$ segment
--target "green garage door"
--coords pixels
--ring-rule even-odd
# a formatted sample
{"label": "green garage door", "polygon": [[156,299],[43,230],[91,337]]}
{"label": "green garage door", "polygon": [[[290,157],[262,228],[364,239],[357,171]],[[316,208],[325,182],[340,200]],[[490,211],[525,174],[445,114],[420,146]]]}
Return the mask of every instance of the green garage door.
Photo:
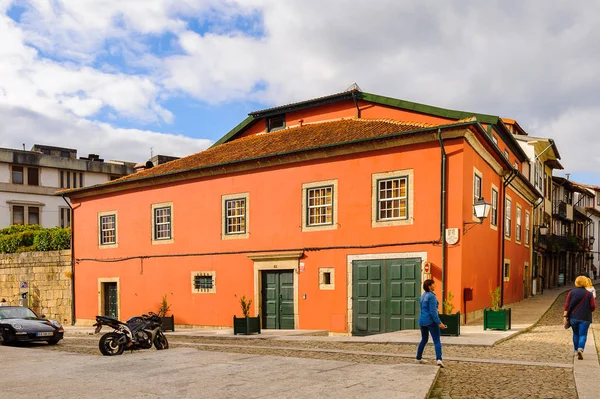
{"label": "green garage door", "polygon": [[375,260],[353,261],[353,292],[352,296],[353,312],[353,319],[352,334],[357,335],[366,335],[418,328],[421,258],[411,258],[407,259]]}

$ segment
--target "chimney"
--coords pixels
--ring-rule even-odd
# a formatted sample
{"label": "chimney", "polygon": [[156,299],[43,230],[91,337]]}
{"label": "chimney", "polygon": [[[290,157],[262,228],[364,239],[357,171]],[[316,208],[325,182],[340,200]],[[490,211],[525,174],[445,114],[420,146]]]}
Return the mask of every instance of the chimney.
{"label": "chimney", "polygon": [[26,150],[26,146],[25,143],[22,143],[22,148],[24,152]]}

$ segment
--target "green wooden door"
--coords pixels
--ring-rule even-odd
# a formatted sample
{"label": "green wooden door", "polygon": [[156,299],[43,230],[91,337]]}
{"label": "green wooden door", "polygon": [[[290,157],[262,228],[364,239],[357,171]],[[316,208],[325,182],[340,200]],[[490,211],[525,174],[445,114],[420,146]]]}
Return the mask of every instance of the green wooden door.
{"label": "green wooden door", "polygon": [[104,287],[104,315],[113,316],[111,317],[118,318],[118,313],[117,290],[117,282],[112,282],[110,283],[103,283]]}
{"label": "green wooden door", "polygon": [[270,329],[294,329],[294,294],[293,271],[262,271],[262,320],[263,328]]}
{"label": "green wooden door", "polygon": [[417,258],[409,259],[371,260],[353,261],[353,320],[352,333],[356,335],[366,335],[417,328],[418,316],[418,300],[420,281],[420,270],[421,260]]}

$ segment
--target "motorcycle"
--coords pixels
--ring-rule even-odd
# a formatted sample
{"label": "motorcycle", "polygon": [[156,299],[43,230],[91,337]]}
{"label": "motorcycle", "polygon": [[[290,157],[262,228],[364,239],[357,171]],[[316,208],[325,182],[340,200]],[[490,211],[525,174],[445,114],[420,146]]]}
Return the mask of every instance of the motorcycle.
{"label": "motorcycle", "polygon": [[137,350],[140,349],[149,349],[154,345],[157,350],[168,349],[169,345],[166,337],[160,327],[162,323],[161,317],[152,312],[139,316],[135,316],[124,322],[120,321],[113,317],[96,315],[95,332],[97,335],[101,330],[103,326],[108,326],[114,330],[105,334],[100,338],[99,345],[99,349],[102,354],[106,356],[110,356],[121,355],[125,349]]}

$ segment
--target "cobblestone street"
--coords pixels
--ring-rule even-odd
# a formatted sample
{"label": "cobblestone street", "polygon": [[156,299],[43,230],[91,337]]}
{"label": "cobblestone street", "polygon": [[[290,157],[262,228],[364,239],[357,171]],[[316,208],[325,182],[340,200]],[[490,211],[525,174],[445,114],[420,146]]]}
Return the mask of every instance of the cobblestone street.
{"label": "cobblestone street", "polygon": [[[573,373],[573,354],[571,344],[571,332],[562,328],[562,311],[566,294],[561,294],[535,327],[510,339],[491,347],[456,345],[444,345],[445,368],[441,369],[436,382],[430,394],[430,398],[578,398]],[[414,363],[415,345],[388,343],[355,343],[326,341],[274,340],[267,337],[255,339],[239,339],[219,337],[202,337],[169,335],[171,347],[185,347],[211,351],[344,361],[353,363],[382,364]],[[39,345],[34,348],[100,355],[97,348],[98,336],[69,337],[60,345],[53,347]],[[432,345],[428,345],[424,356],[432,364],[433,352]],[[598,332],[594,331],[596,337],[600,343]],[[586,352],[596,348],[587,347]]]}

